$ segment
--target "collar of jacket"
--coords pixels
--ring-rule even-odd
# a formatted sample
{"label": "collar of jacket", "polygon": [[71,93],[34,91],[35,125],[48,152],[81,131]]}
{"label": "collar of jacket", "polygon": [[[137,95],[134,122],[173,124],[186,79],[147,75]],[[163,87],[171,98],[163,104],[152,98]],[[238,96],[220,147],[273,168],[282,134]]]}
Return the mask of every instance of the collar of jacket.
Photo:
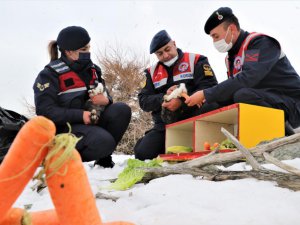
{"label": "collar of jacket", "polygon": [[238,54],[240,48],[244,40],[249,34],[250,33],[241,29],[240,32],[240,34],[236,42],[232,48],[228,53],[229,58],[233,57],[237,54]]}
{"label": "collar of jacket", "polygon": [[69,66],[73,63],[69,60],[68,59],[63,53],[61,56],[61,60],[67,64]]}
{"label": "collar of jacket", "polygon": [[179,48],[177,48],[178,56],[178,60],[177,61],[182,58],[184,54],[183,53],[181,49]]}

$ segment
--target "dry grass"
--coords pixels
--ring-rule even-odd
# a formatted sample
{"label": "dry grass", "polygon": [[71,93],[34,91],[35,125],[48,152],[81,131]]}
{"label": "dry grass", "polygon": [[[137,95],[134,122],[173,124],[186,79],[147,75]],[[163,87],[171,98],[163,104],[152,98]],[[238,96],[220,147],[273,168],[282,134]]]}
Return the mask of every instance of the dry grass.
{"label": "dry grass", "polygon": [[143,136],[144,132],[153,126],[150,114],[144,112],[140,109],[137,97],[144,79],[144,70],[149,63],[144,57],[141,57],[123,48],[117,47],[108,47],[98,55],[98,59],[107,87],[115,102],[123,102],[128,104],[132,110],[132,118],[128,128],[117,148],[117,150],[126,154],[133,154],[133,148],[138,139]]}

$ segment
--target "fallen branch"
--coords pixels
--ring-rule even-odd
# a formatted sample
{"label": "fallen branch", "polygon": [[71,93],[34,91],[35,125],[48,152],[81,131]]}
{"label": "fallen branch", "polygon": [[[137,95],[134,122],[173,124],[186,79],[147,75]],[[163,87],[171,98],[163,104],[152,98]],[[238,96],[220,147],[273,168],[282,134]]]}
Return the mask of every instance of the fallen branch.
{"label": "fallen branch", "polygon": [[300,176],[300,170],[298,170],[298,169],[284,163],[271,156],[271,155],[265,152],[263,154],[264,158],[265,156],[266,161],[271,163],[275,165],[284,170],[294,174]]}
{"label": "fallen branch", "polygon": [[299,176],[276,171],[266,170],[254,171],[256,170],[248,171],[222,171],[218,170],[212,171],[205,171],[198,168],[191,168],[177,169],[170,167],[164,167],[162,168],[143,168],[144,171],[146,171],[146,174],[141,182],[142,183],[148,183],[150,180],[170,175],[179,174],[189,174],[195,177],[200,177],[203,179],[213,181],[217,181],[234,180],[248,178],[254,178],[259,180],[266,181],[276,182],[279,187],[287,188],[294,191],[300,191],[300,178]]}
{"label": "fallen branch", "polygon": [[[247,178],[255,178],[259,180],[270,181],[276,182],[278,186],[290,189],[296,191],[300,191],[300,174],[298,169],[292,167],[277,161],[267,153],[285,145],[297,142],[300,142],[300,134],[296,134],[291,136],[278,139],[268,143],[257,146],[249,150],[242,146],[238,140],[226,130],[222,128],[222,132],[235,144],[240,151],[229,153],[215,154],[211,154],[189,161],[177,164],[159,168],[142,168],[146,173],[142,181],[143,182],[148,182],[153,179],[173,174],[189,174],[195,177],[201,177],[208,180],[215,181],[231,180]],[[222,171],[218,169],[214,169],[208,168],[208,165],[214,165],[237,161],[246,158],[254,170],[248,171]],[[257,156],[262,157],[264,153],[267,161],[270,161],[281,168],[289,172],[293,172],[294,174],[285,173],[276,171],[268,170],[262,167],[253,156]]]}
{"label": "fallen branch", "polygon": [[252,167],[255,170],[262,170],[263,168],[255,159],[251,154],[249,150],[247,149],[242,145],[241,145],[239,141],[224,128],[222,126],[221,131],[227,138],[231,140],[234,145],[239,149],[246,158],[248,162]]}
{"label": "fallen branch", "polygon": [[[194,159],[190,161],[183,162],[178,164],[172,165],[174,168],[185,167],[198,167],[200,168],[204,166],[213,164],[216,165],[221,165],[238,161],[242,160],[246,157],[239,151],[235,151],[237,152],[224,153],[220,154],[216,154],[212,156],[205,156]],[[268,143],[259,145],[253,148],[249,149],[254,157],[261,157],[263,152],[270,152],[285,145],[294,143],[299,142],[299,148],[300,146],[300,133],[298,133],[291,136],[278,139],[275,140]]]}

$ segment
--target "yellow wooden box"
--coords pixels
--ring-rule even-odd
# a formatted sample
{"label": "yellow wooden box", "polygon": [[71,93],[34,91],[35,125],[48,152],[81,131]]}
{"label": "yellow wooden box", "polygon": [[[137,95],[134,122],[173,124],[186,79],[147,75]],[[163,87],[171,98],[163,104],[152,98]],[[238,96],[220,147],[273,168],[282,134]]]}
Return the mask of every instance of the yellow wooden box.
{"label": "yellow wooden box", "polygon": [[198,116],[174,123],[166,126],[166,149],[171,146],[180,145],[192,147],[194,152],[205,150],[203,146],[206,141],[212,145],[216,142],[221,143],[226,138],[221,131],[221,127],[223,127],[236,137],[245,147],[250,148],[255,146],[262,141],[270,140],[275,138],[284,137],[284,112],[281,110],[247,104],[240,103],[224,107]]}

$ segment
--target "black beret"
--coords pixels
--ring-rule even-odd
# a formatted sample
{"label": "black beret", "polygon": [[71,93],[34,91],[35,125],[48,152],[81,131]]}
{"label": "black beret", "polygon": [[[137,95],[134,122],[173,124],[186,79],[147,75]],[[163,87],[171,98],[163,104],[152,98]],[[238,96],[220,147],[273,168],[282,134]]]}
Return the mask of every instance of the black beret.
{"label": "black beret", "polygon": [[154,53],[156,51],[165,45],[169,42],[171,41],[171,37],[169,35],[165,30],[162,30],[158,32],[153,38],[150,45],[150,54]]}
{"label": "black beret", "polygon": [[227,7],[222,7],[220,8],[212,13],[212,14],[208,19],[205,24],[204,29],[206,34],[209,34],[211,30],[218,26],[220,24],[232,17],[234,16],[233,12],[232,12],[231,8]]}
{"label": "black beret", "polygon": [[69,26],[60,31],[57,38],[57,43],[61,50],[77,50],[85,46],[89,43],[91,39],[88,33],[84,28],[77,26]]}

